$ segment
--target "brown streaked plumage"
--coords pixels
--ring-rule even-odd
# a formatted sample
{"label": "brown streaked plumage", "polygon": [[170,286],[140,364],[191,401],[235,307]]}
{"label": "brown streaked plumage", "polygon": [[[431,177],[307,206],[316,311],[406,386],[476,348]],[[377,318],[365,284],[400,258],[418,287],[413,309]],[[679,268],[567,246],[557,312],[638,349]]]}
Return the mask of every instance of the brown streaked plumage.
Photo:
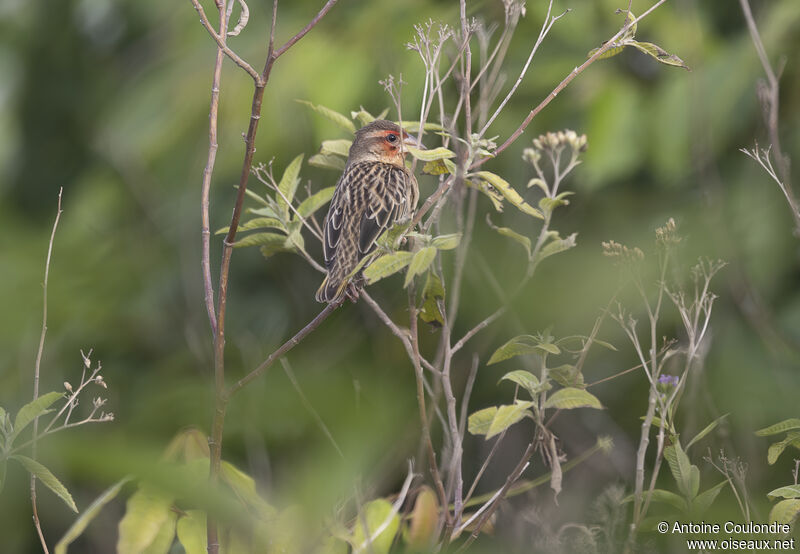
{"label": "brown streaked plumage", "polygon": [[342,175],[337,183],[324,224],[323,235],[323,253],[328,274],[317,291],[316,298],[319,302],[333,302],[341,299],[348,287],[347,278],[362,258],[374,249],[376,239],[397,221],[409,217],[415,208],[419,197],[418,184],[413,174],[405,168],[403,144],[421,147],[415,140],[390,121],[375,120],[357,131]]}

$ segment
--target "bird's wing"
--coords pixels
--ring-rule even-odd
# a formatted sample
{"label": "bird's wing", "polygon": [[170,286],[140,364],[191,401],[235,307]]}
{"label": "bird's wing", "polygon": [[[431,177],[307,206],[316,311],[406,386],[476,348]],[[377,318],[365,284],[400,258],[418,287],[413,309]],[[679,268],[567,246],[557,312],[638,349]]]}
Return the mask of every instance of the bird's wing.
{"label": "bird's wing", "polygon": [[402,216],[408,212],[407,200],[405,192],[408,177],[404,170],[385,164],[375,164],[364,183],[367,190],[364,198],[366,207],[361,218],[358,247],[361,256],[368,254],[375,246],[376,239]]}
{"label": "bird's wing", "polygon": [[344,184],[345,186],[350,172],[346,170],[340,178],[335,189],[324,224],[323,235],[323,254],[326,268],[330,269],[335,255],[341,233],[345,215],[344,211],[346,207],[347,202],[345,197],[349,196],[348,191],[343,192]]}

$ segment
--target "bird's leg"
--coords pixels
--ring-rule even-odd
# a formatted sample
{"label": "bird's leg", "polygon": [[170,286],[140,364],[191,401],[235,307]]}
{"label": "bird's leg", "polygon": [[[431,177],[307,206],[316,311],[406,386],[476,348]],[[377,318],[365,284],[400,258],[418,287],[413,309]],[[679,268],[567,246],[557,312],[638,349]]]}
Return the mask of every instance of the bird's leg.
{"label": "bird's leg", "polygon": [[351,281],[347,286],[345,294],[348,299],[353,303],[357,302],[360,296],[361,289],[359,285]]}

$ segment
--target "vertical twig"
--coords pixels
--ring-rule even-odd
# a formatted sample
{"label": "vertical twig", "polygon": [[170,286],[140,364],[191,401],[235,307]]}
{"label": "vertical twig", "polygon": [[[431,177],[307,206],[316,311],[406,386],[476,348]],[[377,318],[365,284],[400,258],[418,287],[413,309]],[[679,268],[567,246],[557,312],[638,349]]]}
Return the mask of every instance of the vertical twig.
{"label": "vertical twig", "polygon": [[[56,230],[62,213],[62,201],[63,187],[59,190],[56,216],[54,221],[48,246],[43,284],[42,324],[40,338],[34,367],[33,396],[34,401],[39,397],[39,391],[40,370],[47,329],[48,303],[48,284],[51,259]],[[36,484],[36,476],[31,473],[30,484],[30,493],[32,508],[32,517],[43,551],[48,554],[49,552],[42,530],[38,514]],[[38,416],[33,419],[32,459],[37,460]]]}

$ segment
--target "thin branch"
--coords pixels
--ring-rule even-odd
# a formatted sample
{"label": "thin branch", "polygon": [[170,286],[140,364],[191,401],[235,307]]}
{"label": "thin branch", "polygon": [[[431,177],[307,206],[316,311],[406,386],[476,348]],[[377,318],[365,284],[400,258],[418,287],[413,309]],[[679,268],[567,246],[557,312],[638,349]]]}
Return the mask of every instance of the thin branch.
{"label": "thin branch", "polygon": [[[44,278],[42,286],[43,290],[42,324],[40,338],[34,368],[33,393],[33,401],[37,400],[39,393],[40,370],[47,329],[48,303],[48,286],[50,265],[54,241],[57,228],[62,212],[62,203],[63,187],[61,187],[58,195],[57,210],[48,245],[45,268]],[[48,554],[49,552],[39,520],[37,502],[36,477],[32,473],[30,481],[30,493],[32,509],[32,517],[43,551]],[[38,424],[38,416],[33,419],[32,459],[36,460],[37,454]]]}
{"label": "thin branch", "polygon": [[[274,52],[271,59],[276,60],[301,39],[311,30],[316,26],[319,22],[337,2],[337,0],[328,0],[321,10],[318,13],[305,27]],[[274,5],[274,11],[277,6],[277,0]],[[271,37],[274,35],[271,32]]]}

